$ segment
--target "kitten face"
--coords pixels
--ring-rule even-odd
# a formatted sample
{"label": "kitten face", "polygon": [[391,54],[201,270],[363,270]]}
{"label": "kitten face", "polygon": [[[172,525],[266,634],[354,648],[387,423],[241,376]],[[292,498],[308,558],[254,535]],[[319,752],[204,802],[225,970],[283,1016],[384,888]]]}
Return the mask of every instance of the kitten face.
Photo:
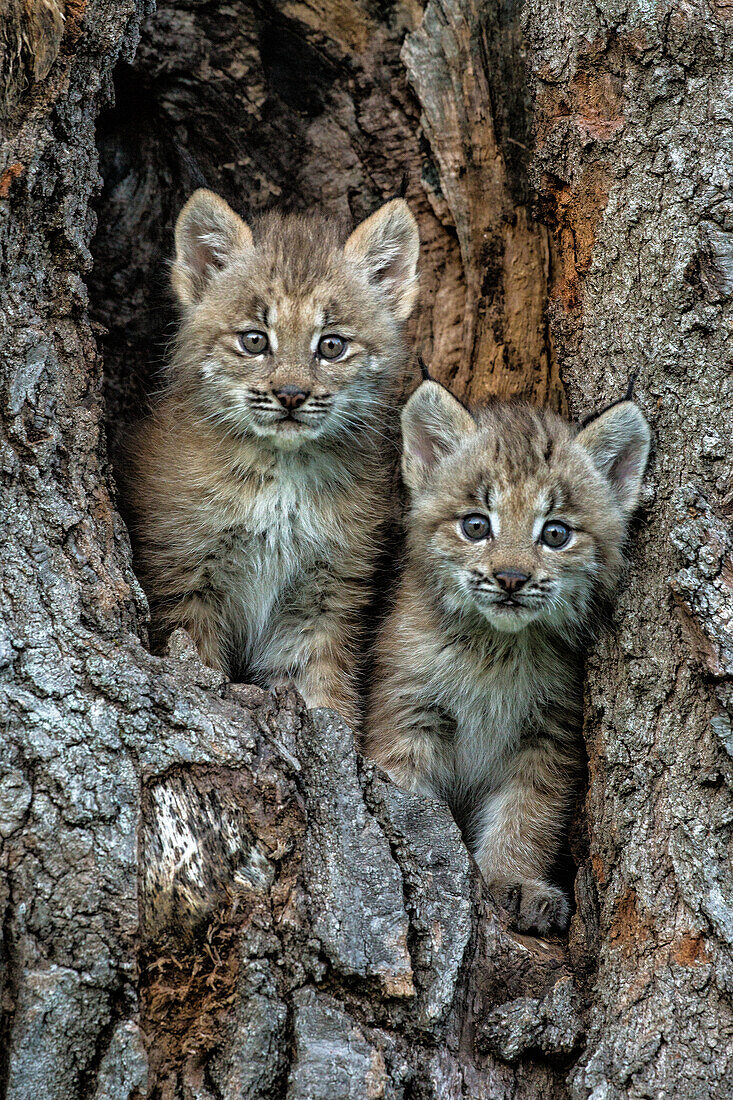
{"label": "kitten face", "polygon": [[428,399],[417,397],[425,385],[438,388],[436,383],[424,383],[408,404],[402,421],[405,434],[404,473],[413,493],[411,532],[413,553],[439,587],[445,604],[454,611],[477,611],[495,630],[517,633],[536,621],[572,636],[585,626],[595,592],[612,590],[619,573],[628,518],[634,506],[649,447],[648,427],[636,407],[627,403],[612,409],[597,421],[580,434],[554,414],[517,405],[499,405],[482,411],[474,418],[445,392],[437,397],[450,413],[437,431],[435,392]]}
{"label": "kitten face", "polygon": [[[380,390],[400,345],[400,336],[390,312],[374,302],[368,286],[362,286],[337,253],[322,265],[316,278],[313,271],[295,288],[282,277],[277,260],[266,247],[240,259],[221,275],[187,326],[187,336],[201,348],[199,375],[202,401],[225,423],[289,445],[326,431],[335,432],[378,410]],[[290,399],[290,408],[283,404],[282,395]]]}
{"label": "kitten face", "polygon": [[614,509],[609,516],[589,460],[578,474],[585,475],[585,493],[573,492],[572,452],[559,455],[554,462],[539,460],[534,470],[527,469],[520,481],[509,463],[503,462],[502,447],[494,460],[496,437],[485,428],[451,460],[444,464],[436,481],[434,500],[422,504],[416,513],[426,538],[426,548],[456,607],[471,602],[497,630],[516,632],[540,617],[559,623],[566,619],[583,618],[601,569],[609,569],[608,547],[620,547],[623,530]]}
{"label": "kitten face", "polygon": [[[172,278],[185,309],[177,356],[206,415],[231,430],[264,438],[280,449],[293,449],[316,437],[345,435],[359,425],[381,422],[385,405],[404,365],[403,323],[413,307],[418,242],[415,221],[402,200],[389,203],[359,227],[343,245],[332,225],[320,218],[270,215],[260,222],[254,235],[221,200],[207,192],[195,202],[198,191],[181,214],[177,231],[178,256]],[[211,259],[211,241],[219,233],[216,255]]]}

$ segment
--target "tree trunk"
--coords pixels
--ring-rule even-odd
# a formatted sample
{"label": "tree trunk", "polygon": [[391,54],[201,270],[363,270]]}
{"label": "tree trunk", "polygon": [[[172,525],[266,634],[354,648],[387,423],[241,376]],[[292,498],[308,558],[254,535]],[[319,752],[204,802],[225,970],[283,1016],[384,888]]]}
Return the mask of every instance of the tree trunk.
{"label": "tree trunk", "polygon": [[[467,0],[382,4],[372,0],[166,1],[153,14],[144,0],[8,0],[0,36],[0,92],[5,138],[0,174],[3,354],[0,364],[4,530],[0,635],[4,728],[0,760],[1,979],[0,1094],[6,1100],[141,1100],[514,1098],[729,1097],[733,1066],[733,892],[731,888],[733,709],[733,491],[729,460],[733,415],[733,9],[724,1],[655,6]],[[583,416],[623,396],[630,376],[656,436],[651,484],[613,628],[588,656],[586,702],[589,783],[572,828],[576,906],[568,944],[512,934],[492,905],[446,811],[396,789],[355,753],[350,733],[334,714],[305,712],[297,697],[228,684],[201,664],[180,631],[160,658],[146,650],[146,601],[137,583],[110,462],[153,389],[173,317],[165,283],[174,216],[191,189],[204,183],[250,212],[276,202],[360,219],[398,188],[404,172],[422,234],[422,309],[414,335],[434,374],[466,398],[517,395]]]}

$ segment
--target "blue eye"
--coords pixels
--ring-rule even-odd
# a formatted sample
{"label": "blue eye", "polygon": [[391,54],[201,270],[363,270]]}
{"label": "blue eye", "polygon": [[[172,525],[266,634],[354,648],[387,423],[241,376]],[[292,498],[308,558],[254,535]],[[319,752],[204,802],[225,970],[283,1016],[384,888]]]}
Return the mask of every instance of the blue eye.
{"label": "blue eye", "polygon": [[571,529],[565,524],[559,521],[548,521],[543,527],[541,532],[540,539],[545,545],[551,548],[556,549],[563,547],[569,541],[571,533]]}
{"label": "blue eye", "polygon": [[479,513],[471,513],[463,518],[461,525],[463,532],[467,538],[473,541],[479,541],[488,537],[491,532],[491,525],[488,517]]}

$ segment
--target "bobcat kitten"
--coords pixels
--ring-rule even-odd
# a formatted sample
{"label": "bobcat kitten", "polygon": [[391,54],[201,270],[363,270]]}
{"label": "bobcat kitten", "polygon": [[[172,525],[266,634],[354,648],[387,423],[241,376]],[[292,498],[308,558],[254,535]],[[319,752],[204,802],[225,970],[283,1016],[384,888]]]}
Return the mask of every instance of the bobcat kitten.
{"label": "bobcat kitten", "polygon": [[392,470],[385,438],[409,361],[403,330],[416,296],[419,240],[415,221],[403,199],[389,202],[359,226],[344,243],[333,224],[317,216],[266,215],[250,227],[217,195],[200,189],[188,201],[177,220],[172,282],[183,312],[165,395],[138,435],[132,457],[131,486],[142,580],[151,601],[154,640],[181,626],[191,633],[206,664],[268,687],[292,679],[308,705],[334,707],[353,725],[360,719],[356,678],[360,613],[371,597],[372,576],[389,507]]}
{"label": "bobcat kitten", "polygon": [[472,414],[432,379],[420,385],[403,410],[403,474],[411,495],[406,566],[393,609],[378,639],[374,686],[369,708],[365,749],[402,786],[447,800],[494,895],[514,909],[518,929],[543,933],[567,927],[570,906],[562,891],[549,881],[582,758],[579,734],[582,717],[582,646],[591,634],[599,599],[610,595],[619,577],[628,522],[636,504],[649,452],[650,431],[638,407],[628,401],[615,405],[579,432],[552,413],[517,404],[496,404]]}

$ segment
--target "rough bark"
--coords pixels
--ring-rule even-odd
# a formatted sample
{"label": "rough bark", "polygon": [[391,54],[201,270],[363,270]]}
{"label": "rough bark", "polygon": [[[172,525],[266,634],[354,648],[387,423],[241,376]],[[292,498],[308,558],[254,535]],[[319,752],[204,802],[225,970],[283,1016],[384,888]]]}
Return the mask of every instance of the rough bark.
{"label": "rough bark", "polygon": [[[609,0],[486,4],[461,0],[387,6],[360,0],[219,4],[172,0],[151,13],[143,2],[11,2],[0,32],[2,343],[0,415],[4,514],[0,641],[4,734],[0,750],[1,978],[0,1093],[7,1098],[353,1098],[726,1097],[731,1090],[733,917],[730,896],[733,622],[730,454],[733,266],[733,12],[723,4],[618,8]],[[466,397],[517,394],[583,415],[621,396],[631,373],[657,439],[653,476],[614,630],[589,654],[586,718],[590,784],[573,829],[577,905],[568,946],[509,934],[483,890],[454,826],[442,808],[398,791],[359,759],[344,724],[328,713],[305,714],[297,698],[229,684],[199,663],[181,634],[161,659],[146,651],[146,602],[137,584],[107,456],[152,391],[172,316],[164,282],[173,217],[185,194],[203,182],[250,211],[276,200],[361,217],[398,188],[404,170],[423,236],[423,307],[415,339],[436,374]]]}
{"label": "rough bark", "polygon": [[617,628],[591,655],[588,664],[586,726],[590,776],[585,826],[588,848],[577,875],[580,907],[570,939],[571,958],[586,970],[587,1047],[569,1076],[574,1096],[730,1096],[733,1023],[730,998],[733,937],[731,863],[731,509],[733,222],[730,167],[733,150],[733,12],[724,4],[672,5],[617,14],[611,3],[589,8],[572,0],[554,8],[531,3],[524,14],[534,80],[536,141],[532,173],[553,238],[550,308],[572,411],[580,414],[622,394],[629,376],[637,374],[636,393],[654,428],[656,447],[646,514],[637,536],[630,576],[615,617]]}

